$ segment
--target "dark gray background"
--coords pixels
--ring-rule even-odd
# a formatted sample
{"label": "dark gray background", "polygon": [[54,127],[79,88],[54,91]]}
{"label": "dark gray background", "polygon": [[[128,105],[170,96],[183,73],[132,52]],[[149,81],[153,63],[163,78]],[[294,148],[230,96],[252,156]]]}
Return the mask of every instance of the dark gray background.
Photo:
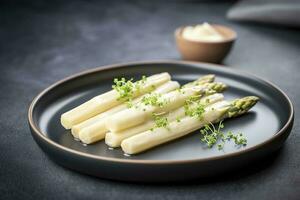
{"label": "dark gray background", "polygon": [[51,84],[71,74],[97,66],[128,61],[135,61],[161,59],[180,59],[174,43],[173,34],[174,29],[181,25],[199,23],[205,21],[229,25],[237,31],[239,37],[233,50],[224,62],[229,67],[244,70],[262,76],[280,86],[292,99],[297,114],[300,107],[300,87],[299,83],[300,61],[300,30],[271,26],[234,23],[226,20],[224,16],[232,3],[198,3],[194,1],[182,2],[163,2],[156,1],[151,3],[130,1],[129,3],[120,2],[82,1],[55,1],[48,3],[41,1],[32,3],[1,3],[0,10],[0,128],[0,199],[12,198],[17,199],[137,199],[272,199],[300,199],[300,152],[299,117],[296,115],[294,128],[284,147],[277,153],[258,164],[249,164],[249,168],[210,180],[201,180],[189,183],[156,185],[152,184],[138,184],[117,182],[99,179],[79,174],[60,167],[49,160],[32,139],[27,124],[27,109],[32,99],[42,90]]}

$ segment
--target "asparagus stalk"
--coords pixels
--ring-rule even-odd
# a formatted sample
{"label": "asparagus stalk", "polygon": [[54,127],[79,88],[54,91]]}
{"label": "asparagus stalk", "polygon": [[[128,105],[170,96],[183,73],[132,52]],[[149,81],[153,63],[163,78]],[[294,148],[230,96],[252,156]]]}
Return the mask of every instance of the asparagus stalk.
{"label": "asparagus stalk", "polygon": [[[113,147],[119,147],[124,139],[128,138],[132,136],[148,130],[154,127],[155,127],[155,121],[152,119],[145,123],[122,131],[116,132],[108,132],[105,137],[105,142],[108,146]],[[198,102],[202,105],[208,106],[219,101],[223,100],[224,96],[222,94],[218,93],[214,94],[201,98]],[[166,117],[167,121],[170,122],[177,120],[185,116],[185,107],[181,107],[161,117]],[[199,105],[196,103],[191,105],[191,108],[195,108]]]}
{"label": "asparagus stalk", "polygon": [[[112,90],[101,95],[97,96],[86,102],[61,115],[61,123],[65,129],[69,129],[73,126],[98,114],[107,110],[124,102],[125,100],[119,99],[120,95],[117,90]],[[144,82],[140,81],[133,83],[133,89],[131,92],[133,98],[152,91],[158,86],[168,81],[170,81],[171,77],[168,73],[161,73],[148,77]],[[141,84],[142,83],[141,87],[134,87]]]}
{"label": "asparagus stalk", "polygon": [[180,122],[171,122],[167,128],[157,128],[152,131],[150,130],[131,137],[122,141],[121,146],[123,151],[127,154],[136,154],[154,147],[181,137],[186,135],[202,127],[208,123],[215,123],[223,119],[228,118],[236,117],[245,113],[253,107],[258,101],[258,97],[253,96],[249,96],[243,98],[234,100],[230,102],[224,101],[218,102],[206,108],[203,114],[203,119],[201,120],[194,118],[190,117],[186,117],[182,118]]}
{"label": "asparagus stalk", "polygon": [[167,112],[171,110],[175,109],[184,105],[185,101],[192,96],[199,95],[203,95],[212,91],[222,92],[226,89],[226,85],[222,83],[214,82],[216,83],[207,83],[197,86],[182,88],[179,92],[178,90],[165,94],[160,97],[161,102],[165,102],[163,106],[155,105],[146,105],[142,103],[138,104],[137,108],[132,108],[124,110],[113,115],[106,120],[106,126],[109,130],[113,132],[132,127],[143,123],[151,117],[153,113]]}
{"label": "asparagus stalk", "polygon": [[[124,104],[113,108],[92,118],[72,127],[72,133],[74,137],[79,137],[79,139],[83,142],[87,144],[90,144],[98,141],[104,139],[105,136],[108,131],[106,127],[105,122],[106,118],[111,115],[122,110],[124,110],[128,107]],[[178,88],[179,86],[177,82],[176,83],[167,83],[161,86],[154,91],[157,94],[163,94],[174,90]],[[201,84],[213,82],[215,77],[214,75],[207,75],[201,77],[197,80],[192,83],[194,83],[198,85]],[[134,105],[138,103],[145,95],[136,99],[131,103]],[[190,86],[185,86],[188,87]]]}
{"label": "asparagus stalk", "polygon": [[[72,133],[75,138],[79,138],[84,143],[88,144],[104,139],[105,135],[108,131],[108,130],[105,125],[105,121],[107,117],[111,115],[127,108],[127,104],[122,104],[120,105],[115,107],[107,111],[87,120],[79,124],[72,127]],[[162,94],[172,91],[176,89],[180,86],[178,82],[174,81],[170,81],[158,87],[153,93]],[[140,101],[143,96],[139,97],[132,101],[133,105]]]}

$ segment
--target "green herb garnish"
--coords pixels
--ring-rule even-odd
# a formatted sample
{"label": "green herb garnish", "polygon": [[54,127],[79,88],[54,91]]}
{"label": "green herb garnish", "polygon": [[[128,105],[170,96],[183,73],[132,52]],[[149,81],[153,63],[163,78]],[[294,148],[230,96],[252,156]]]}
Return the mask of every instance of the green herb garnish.
{"label": "green herb garnish", "polygon": [[136,90],[135,85],[132,81],[134,79],[127,80],[124,78],[120,78],[122,79],[115,78],[114,81],[114,85],[111,87],[118,92],[119,96],[117,100],[119,100],[123,101],[128,102],[132,101],[134,91]]}
{"label": "green herb garnish", "polygon": [[113,82],[114,82],[114,85],[111,87],[118,92],[119,96],[117,100],[123,101],[127,103],[127,107],[129,107],[129,108],[133,106],[132,99],[134,98],[134,94],[137,90],[138,92],[144,83],[145,85],[146,80],[147,80],[146,76],[142,76],[142,78],[141,80],[134,83],[133,84],[133,79],[126,80],[125,78],[120,78],[122,79],[115,78]]}
{"label": "green herb garnish", "polygon": [[232,139],[236,145],[240,146],[244,146],[247,145],[247,140],[243,135],[242,133],[234,134],[230,131],[226,134],[225,134],[220,130],[224,128],[224,125],[222,121],[220,121],[217,128],[211,123],[204,126],[204,128],[200,130],[201,135],[203,136],[201,139],[202,142],[207,143],[205,144],[209,147],[207,148],[212,148],[215,144],[221,140],[221,143],[216,146],[218,146],[218,150],[222,150],[224,147],[225,142],[226,140],[229,141]]}
{"label": "green herb garnish", "polygon": [[202,133],[203,138],[201,138],[201,141],[206,143],[206,145],[210,148],[214,146],[217,142],[219,138],[223,139],[224,135],[220,130],[224,127],[222,123],[223,122],[220,122],[218,128],[216,129],[214,125],[212,123],[208,124],[205,125],[203,129],[200,130],[201,135]]}
{"label": "green herb garnish", "polygon": [[247,144],[247,140],[243,135],[242,133],[233,134],[230,130],[226,136],[226,139],[229,140],[233,139],[236,145],[243,145],[243,146]]}
{"label": "green herb garnish", "polygon": [[154,119],[155,123],[157,128],[162,127],[167,127],[168,125],[168,119],[165,117],[156,116]]}
{"label": "green herb garnish", "polygon": [[[204,105],[199,102],[194,102],[193,104],[189,103],[187,103],[184,105],[185,113],[186,116],[195,117],[201,120],[203,118],[203,114],[205,111],[205,105]],[[194,104],[196,105],[193,105]]]}
{"label": "green herb garnish", "polygon": [[161,94],[153,93],[149,94],[148,94],[142,98],[141,102],[145,105],[149,105],[154,106],[162,107],[167,103],[166,100],[165,100],[161,98]]}
{"label": "green herb garnish", "polygon": [[194,95],[192,96],[190,96],[186,101],[185,100],[186,104],[191,104],[199,101],[199,100],[202,95]]}
{"label": "green herb garnish", "polygon": [[167,117],[161,116],[162,115],[166,113],[152,113],[152,117],[155,123],[155,127],[152,128],[149,130],[153,131],[154,129],[155,128],[159,128],[164,127],[162,128],[167,128],[169,124]]}
{"label": "green herb garnish", "polygon": [[185,114],[186,116],[195,117],[201,120],[202,118],[202,116],[205,111],[205,105],[201,103],[200,102],[199,98],[200,100],[201,95],[194,95],[190,97],[185,101],[184,110],[185,108]]}

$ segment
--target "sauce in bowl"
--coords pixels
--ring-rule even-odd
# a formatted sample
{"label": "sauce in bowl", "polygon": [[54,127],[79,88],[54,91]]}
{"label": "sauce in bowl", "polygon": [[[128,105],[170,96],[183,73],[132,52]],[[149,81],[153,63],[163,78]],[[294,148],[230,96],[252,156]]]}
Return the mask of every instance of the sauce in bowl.
{"label": "sauce in bowl", "polygon": [[199,41],[216,42],[221,41],[225,39],[224,37],[219,31],[209,24],[205,22],[204,24],[193,26],[189,26],[185,27],[182,31],[182,37],[187,40],[194,41]]}

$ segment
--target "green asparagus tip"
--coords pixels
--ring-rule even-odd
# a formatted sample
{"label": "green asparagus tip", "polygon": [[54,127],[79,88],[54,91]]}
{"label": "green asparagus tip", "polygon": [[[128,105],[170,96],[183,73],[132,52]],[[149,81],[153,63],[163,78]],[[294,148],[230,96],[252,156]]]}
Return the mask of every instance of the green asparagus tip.
{"label": "green asparagus tip", "polygon": [[215,77],[215,75],[213,74],[209,74],[204,76],[203,76],[196,80],[197,82],[201,84],[204,83],[210,83],[214,81]]}
{"label": "green asparagus tip", "polygon": [[237,99],[232,101],[231,104],[230,108],[227,110],[227,114],[229,118],[234,117],[236,117],[245,113],[249,111],[259,100],[259,98],[255,96],[248,96],[243,98]]}
{"label": "green asparagus tip", "polygon": [[207,85],[209,89],[213,90],[218,93],[225,91],[227,89],[227,85],[223,84],[225,83],[217,82],[213,82],[215,83],[208,83]]}
{"label": "green asparagus tip", "polygon": [[201,84],[209,83],[213,82],[215,78],[215,75],[214,74],[211,74],[203,76],[192,82],[186,84],[182,87],[192,86],[203,85]]}

